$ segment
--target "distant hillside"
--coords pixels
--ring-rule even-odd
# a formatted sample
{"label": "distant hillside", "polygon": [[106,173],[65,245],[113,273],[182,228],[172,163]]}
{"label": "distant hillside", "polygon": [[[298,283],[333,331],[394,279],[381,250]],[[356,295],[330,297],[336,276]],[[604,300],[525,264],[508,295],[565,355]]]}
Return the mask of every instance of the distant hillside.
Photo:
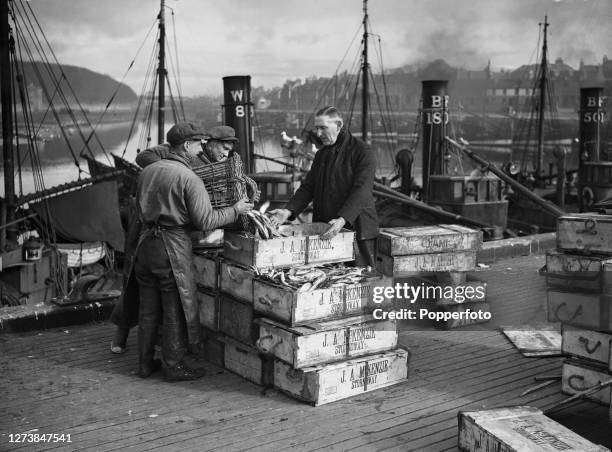
{"label": "distant hillside", "polygon": [[[62,66],[66,79],[70,84],[80,102],[86,104],[92,104],[107,103],[117,88],[118,81],[108,76],[77,66],[64,65]],[[50,76],[47,69],[40,63],[36,63],[36,68],[33,63],[24,63],[24,72],[27,83],[40,87],[41,84],[35,70],[37,69],[41,76],[51,96],[54,91]],[[137,102],[137,94],[128,86],[122,83],[113,103],[113,104]],[[57,79],[60,79],[61,72],[58,65],[53,64],[50,69],[55,75]],[[67,96],[69,92],[67,83],[63,80],[61,86]]]}

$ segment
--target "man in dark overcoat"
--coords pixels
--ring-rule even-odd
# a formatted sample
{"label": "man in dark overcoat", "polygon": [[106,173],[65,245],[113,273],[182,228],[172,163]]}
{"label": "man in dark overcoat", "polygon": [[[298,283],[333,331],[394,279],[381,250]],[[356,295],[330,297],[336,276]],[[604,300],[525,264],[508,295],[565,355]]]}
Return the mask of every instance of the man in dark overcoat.
{"label": "man in dark overcoat", "polygon": [[313,222],[325,222],[330,224],[329,228],[320,238],[329,240],[344,227],[355,231],[358,251],[356,258],[356,265],[376,267],[376,238],[378,234],[378,222],[372,190],[377,164],[375,154],[367,144],[353,136],[344,125],[341,115],[335,107],[329,106],[321,109],[315,115],[314,123],[316,137],[322,143],[316,154],[311,168],[302,184],[284,208],[271,212],[276,223],[281,224],[296,217],[313,201]]}

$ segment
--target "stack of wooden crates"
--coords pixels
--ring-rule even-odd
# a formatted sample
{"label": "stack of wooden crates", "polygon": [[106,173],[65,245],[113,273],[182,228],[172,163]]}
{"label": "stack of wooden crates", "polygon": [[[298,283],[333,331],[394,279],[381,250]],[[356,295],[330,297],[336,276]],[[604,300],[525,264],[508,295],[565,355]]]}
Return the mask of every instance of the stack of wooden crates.
{"label": "stack of wooden crates", "polygon": [[[612,379],[612,216],[592,213],[564,215],[557,220],[557,249],[547,252],[544,272],[547,280],[547,317],[550,322],[562,322],[562,353],[570,357],[563,363],[562,376],[562,392],[569,394],[575,394]],[[587,397],[604,404],[610,404],[612,395],[611,385],[609,385]]]}
{"label": "stack of wooden crates", "polygon": [[206,349],[209,360],[257,384],[274,387],[300,400],[319,405],[401,382],[407,377],[408,353],[398,348],[397,324],[392,320],[375,321],[369,313],[375,308],[372,297],[373,286],[387,284],[383,276],[372,276],[362,283],[350,286],[300,291],[258,276],[259,272],[272,268],[283,269],[308,265],[315,266],[353,260],[354,232],[342,231],[330,241],[321,241],[318,235],[329,226],[317,223],[295,226],[283,226],[282,231],[290,236],[270,239],[253,238],[237,232],[226,232],[223,255],[194,256],[201,310],[200,319],[206,332]]}
{"label": "stack of wooden crates", "polygon": [[[378,258],[377,267],[380,272],[393,278],[394,288],[397,284],[440,288],[437,296],[433,298],[413,300],[395,299],[395,308],[411,308],[424,309],[434,312],[464,312],[465,310],[490,312],[490,307],[486,300],[486,283],[470,277],[467,273],[476,270],[477,253],[482,247],[483,236],[481,231],[458,225],[435,225],[437,226],[384,228],[380,232],[378,240]],[[432,321],[436,327],[447,329],[488,321],[480,319],[452,319],[444,321]]]}

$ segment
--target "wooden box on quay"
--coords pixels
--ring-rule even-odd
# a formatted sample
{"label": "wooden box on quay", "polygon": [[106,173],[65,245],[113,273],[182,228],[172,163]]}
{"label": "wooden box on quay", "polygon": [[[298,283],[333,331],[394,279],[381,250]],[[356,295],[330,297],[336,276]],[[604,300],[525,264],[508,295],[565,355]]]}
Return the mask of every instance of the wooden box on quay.
{"label": "wooden box on quay", "polygon": [[[612,380],[612,374],[609,373],[607,366],[603,366],[583,360],[575,359],[569,359],[563,362],[562,373],[562,392],[569,395],[573,395],[579,392],[585,391],[594,387],[599,384]],[[592,400],[605,405],[610,405],[612,394],[612,385],[608,385],[595,392],[586,395],[586,397]]]}
{"label": "wooden box on quay", "polygon": [[219,279],[219,289],[223,292],[232,296],[235,298],[252,304],[254,299],[253,294],[253,280],[256,276],[255,272],[225,259],[220,262]]}
{"label": "wooden box on quay", "polygon": [[273,358],[259,352],[255,347],[242,343],[222,334],[208,331],[206,335],[205,343],[206,359],[210,362],[234,373],[254,383],[261,385],[268,385],[272,384],[273,371]]}
{"label": "wooden box on quay", "polygon": [[559,217],[557,220],[557,247],[559,250],[597,254],[612,255],[612,215],[601,215],[593,213],[578,213]]}
{"label": "wooden box on quay", "polygon": [[252,304],[239,300],[220,292],[219,297],[219,331],[245,344],[255,345],[258,338],[259,328],[254,322],[255,314]]}
{"label": "wooden box on quay", "polygon": [[371,277],[361,283],[349,286],[324,288],[301,292],[290,287],[259,279],[255,279],[253,283],[255,310],[263,315],[292,326],[321,320],[347,317],[372,312],[378,305],[373,300],[373,292],[377,286],[389,286],[389,278],[380,275]]}
{"label": "wooden box on quay", "polygon": [[515,406],[517,407],[498,408],[480,411],[462,411],[458,412],[459,436],[459,449],[463,451],[476,452],[548,452],[558,450],[572,450],[584,452],[600,452],[609,451],[607,448],[594,444],[546,416],[538,408],[526,406]]}
{"label": "wooden box on quay", "polygon": [[287,267],[308,264],[318,264],[350,261],[354,259],[354,250],[353,245],[355,232],[346,230],[342,230],[330,240],[321,240],[320,235],[328,229],[329,225],[325,223],[313,223],[309,224],[280,226],[279,231],[289,236],[267,239],[248,237],[243,233],[231,231],[225,231],[224,257],[246,267],[267,268]]}
{"label": "wooden box on quay", "polygon": [[198,288],[195,293],[195,297],[199,307],[199,317],[200,323],[204,328],[215,332],[219,330],[219,297],[217,293],[206,289]]}
{"label": "wooden box on quay", "polygon": [[578,328],[563,323],[562,328],[562,354],[589,360],[599,364],[607,366],[608,372],[612,373],[612,334]]}
{"label": "wooden box on quay", "polygon": [[551,250],[546,252],[546,266],[542,269],[540,273],[545,276],[548,288],[579,292],[612,293],[612,259],[607,256],[585,255],[560,252],[555,250]]}
{"label": "wooden box on quay", "polygon": [[220,259],[217,252],[194,252],[192,261],[193,263],[193,271],[195,282],[198,287],[210,290],[217,290],[218,286],[219,264]]}
{"label": "wooden box on quay", "polygon": [[368,315],[291,327],[263,318],[256,320],[260,327],[259,338],[256,344],[259,350],[269,353],[296,368],[300,368],[348,359],[389,350],[397,348],[398,340],[397,323],[391,320],[375,320]]}
{"label": "wooden box on quay", "polygon": [[580,293],[576,292],[562,291],[555,289],[547,289],[547,319],[551,322],[560,322],[574,326],[601,331],[612,332],[612,319],[611,315],[612,303],[612,295],[593,293]]}
{"label": "wooden box on quay", "polygon": [[458,225],[440,225],[438,226],[385,228],[380,231],[378,238],[378,252],[388,256],[440,253],[459,251],[478,251],[482,248],[483,232]]}
{"label": "wooden box on quay", "polygon": [[203,327],[201,331],[202,335],[202,340],[204,347],[205,359],[214,364],[220,367],[224,368],[224,360],[223,362],[225,344],[219,340],[221,334],[206,327]]}
{"label": "wooden box on quay", "polygon": [[401,349],[336,363],[297,369],[278,359],[274,360],[274,387],[298,399],[316,406],[346,398],[392,385],[404,381],[408,375],[409,352]]}
{"label": "wooden box on quay", "polygon": [[462,272],[474,270],[476,267],[477,251],[457,251],[455,252],[432,253],[412,255],[392,256],[381,254],[377,255],[377,269],[384,274],[399,277],[403,277],[418,276],[424,273],[441,272]]}

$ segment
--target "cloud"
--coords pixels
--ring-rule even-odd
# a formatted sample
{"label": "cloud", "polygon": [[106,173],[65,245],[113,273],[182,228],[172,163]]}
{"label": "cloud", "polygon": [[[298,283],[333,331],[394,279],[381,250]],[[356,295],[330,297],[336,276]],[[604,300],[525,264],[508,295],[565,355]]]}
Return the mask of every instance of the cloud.
{"label": "cloud", "polygon": [[[261,0],[166,0],[166,18],[169,49],[173,55],[175,35],[182,76],[186,77],[184,92],[189,95],[201,93],[219,94],[223,75],[251,74],[254,84],[270,87],[280,84],[286,79],[312,75],[331,76],[346,53],[346,59],[340,70],[350,69],[358,58],[359,30],[362,18],[361,0],[308,0]],[[369,0],[369,23],[374,34],[370,40],[373,66],[379,58],[378,37],[385,69],[440,58],[454,65],[476,69],[482,68],[490,59],[494,68],[514,67],[534,61],[538,43],[538,24],[548,14],[550,24],[550,59],[561,57],[576,68],[581,58],[590,64],[599,62],[605,54],[611,55],[612,31],[612,0]],[[149,30],[154,27],[160,0],[32,0],[28,3],[34,9],[61,62],[85,67],[121,79]],[[138,92],[142,83],[136,76],[144,74],[152,52],[156,27],[126,80]],[[348,45],[355,36],[355,41],[351,50]]]}

